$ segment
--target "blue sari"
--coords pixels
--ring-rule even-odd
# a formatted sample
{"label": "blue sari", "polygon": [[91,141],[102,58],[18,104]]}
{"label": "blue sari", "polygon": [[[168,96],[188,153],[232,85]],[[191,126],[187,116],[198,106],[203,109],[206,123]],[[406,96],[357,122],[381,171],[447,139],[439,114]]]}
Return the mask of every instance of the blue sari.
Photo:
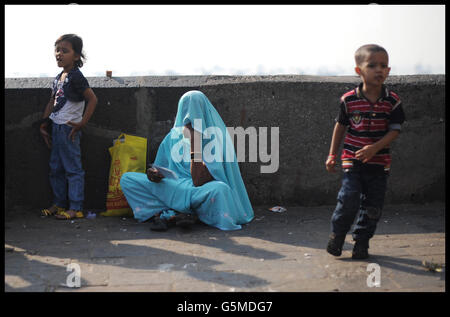
{"label": "blue sari", "polygon": [[[174,171],[178,175],[178,179],[164,178],[159,183],[151,182],[145,173],[130,172],[123,174],[120,182],[122,190],[137,220],[141,222],[159,214],[161,218],[167,219],[175,215],[175,211],[183,213],[195,213],[202,222],[223,230],[237,230],[253,219],[254,213],[245,187],[240,172],[231,138],[221,117],[205,95],[199,91],[189,91],[180,98],[174,126],[159,146],[154,164]],[[214,180],[197,187],[193,185],[190,169],[190,139],[183,136],[183,127],[190,123],[202,136],[203,160]]]}

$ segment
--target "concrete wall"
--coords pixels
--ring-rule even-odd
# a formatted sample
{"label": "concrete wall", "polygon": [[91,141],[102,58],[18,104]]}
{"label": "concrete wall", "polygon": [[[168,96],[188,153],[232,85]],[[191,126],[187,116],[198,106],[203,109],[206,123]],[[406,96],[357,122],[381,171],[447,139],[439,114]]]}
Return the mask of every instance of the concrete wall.
{"label": "concrete wall", "polygon": [[[98,98],[98,106],[88,125],[84,128],[82,140],[82,161],[86,173],[85,208],[101,209],[105,208],[110,160],[108,149],[113,141],[121,132],[148,137],[148,161],[153,162],[159,143],[173,124],[179,98],[187,91],[197,89],[204,92],[221,115],[227,126],[232,127],[279,127],[280,138],[279,153],[279,170],[272,174],[260,174],[261,161],[240,163],[241,172],[251,200],[253,204],[287,205],[292,204],[309,205],[334,204],[340,184],[340,173],[332,175],[326,172],[324,164],[328,152],[340,95],[358,84],[359,79],[353,76],[332,77],[284,75],[278,76],[161,76],[113,78],[97,77],[88,79]],[[393,164],[385,203],[427,202],[445,199],[445,170],[445,75],[412,76],[391,76],[387,82],[403,101],[407,119],[400,137],[392,146]],[[52,196],[48,178],[48,165],[49,153],[33,123],[40,118],[50,95],[51,78],[19,78],[5,80],[5,206],[24,205],[39,208],[50,205]]]}

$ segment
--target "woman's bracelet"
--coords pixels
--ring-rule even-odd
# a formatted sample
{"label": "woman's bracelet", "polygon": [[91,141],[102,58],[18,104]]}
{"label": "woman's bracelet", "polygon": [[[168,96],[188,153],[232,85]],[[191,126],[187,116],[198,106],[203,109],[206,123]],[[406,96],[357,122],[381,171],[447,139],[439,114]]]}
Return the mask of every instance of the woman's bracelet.
{"label": "woman's bracelet", "polygon": [[328,159],[332,159],[335,160],[336,158],[336,154],[330,154],[329,156],[328,154]]}

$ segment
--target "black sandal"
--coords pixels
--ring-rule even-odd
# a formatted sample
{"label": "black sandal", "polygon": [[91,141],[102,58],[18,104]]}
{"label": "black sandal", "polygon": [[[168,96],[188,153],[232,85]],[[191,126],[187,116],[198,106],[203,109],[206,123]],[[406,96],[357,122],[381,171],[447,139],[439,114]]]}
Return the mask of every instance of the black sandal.
{"label": "black sandal", "polygon": [[184,228],[189,228],[190,226],[195,224],[198,220],[198,216],[195,214],[180,213],[176,215],[175,219],[176,225],[181,227]]}
{"label": "black sandal", "polygon": [[169,228],[168,221],[164,219],[161,219],[158,214],[158,216],[153,217],[151,222],[150,223],[150,230],[155,231],[167,231]]}

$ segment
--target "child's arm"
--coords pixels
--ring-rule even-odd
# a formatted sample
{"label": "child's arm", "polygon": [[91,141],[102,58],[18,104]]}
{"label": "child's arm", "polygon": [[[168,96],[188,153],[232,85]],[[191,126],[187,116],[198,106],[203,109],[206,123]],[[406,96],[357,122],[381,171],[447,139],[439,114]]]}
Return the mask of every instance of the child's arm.
{"label": "child's arm", "polygon": [[44,110],[43,116],[42,117],[43,121],[40,125],[40,132],[46,144],[49,149],[51,148],[51,136],[48,134],[47,129],[48,122],[43,119],[47,119],[51,113],[54,102],[54,99],[53,92],[49,101]]}
{"label": "child's arm", "polygon": [[355,154],[356,158],[360,160],[365,163],[371,159],[377,152],[386,147],[388,147],[391,142],[397,138],[400,133],[401,126],[405,120],[405,116],[402,104],[400,100],[398,100],[395,106],[390,115],[389,126],[389,132],[381,139],[375,143],[371,145],[366,146],[359,150]]}
{"label": "child's arm", "polygon": [[52,111],[52,108],[54,104],[54,100],[55,101],[53,93],[52,93],[49,101],[44,110],[44,112],[42,118],[43,119],[44,119],[48,118]]}
{"label": "child's arm", "polygon": [[326,167],[327,171],[332,173],[336,172],[335,170],[336,158],[336,154],[342,141],[344,136],[347,129],[348,128],[344,125],[343,125],[338,122],[336,122],[333,132],[331,144],[329,154],[326,163]]}
{"label": "child's arm", "polygon": [[375,143],[373,144],[364,146],[363,148],[359,150],[355,153],[355,157],[359,160],[360,160],[364,163],[365,163],[371,159],[377,152],[386,147],[394,140],[397,138],[400,132],[399,130],[390,130],[384,137]]}
{"label": "child's arm", "polygon": [[74,141],[76,132],[82,128],[84,126],[85,126],[91,117],[96,107],[97,103],[97,98],[95,94],[91,88],[87,88],[84,92],[83,95],[84,97],[87,101],[87,105],[86,110],[81,121],[79,123],[75,123],[71,121],[67,122],[67,124],[73,127],[68,137],[73,139],[71,140]]}

